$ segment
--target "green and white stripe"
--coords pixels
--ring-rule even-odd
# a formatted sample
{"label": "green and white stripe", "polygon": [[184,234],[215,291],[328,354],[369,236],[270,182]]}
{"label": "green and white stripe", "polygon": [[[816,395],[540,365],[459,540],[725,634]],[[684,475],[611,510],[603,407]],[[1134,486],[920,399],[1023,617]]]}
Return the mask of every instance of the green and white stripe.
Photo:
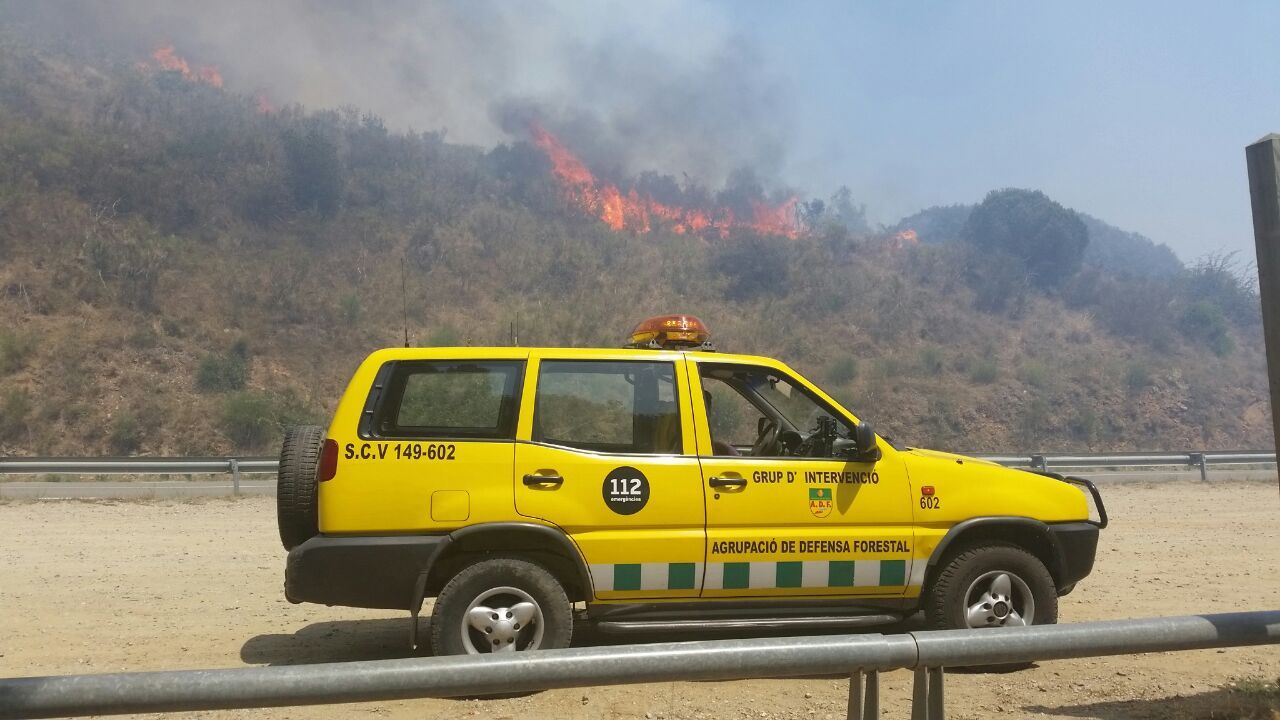
{"label": "green and white stripe", "polygon": [[591,564],[589,568],[596,591],[680,590],[693,590],[702,586],[703,563],[691,563],[684,563]]}
{"label": "green and white stripe", "polygon": [[689,590],[701,588],[707,590],[772,589],[901,587],[908,584],[920,584],[925,562],[906,560],[840,560],[836,561],[790,561],[698,563],[591,564],[590,571],[596,591]]}

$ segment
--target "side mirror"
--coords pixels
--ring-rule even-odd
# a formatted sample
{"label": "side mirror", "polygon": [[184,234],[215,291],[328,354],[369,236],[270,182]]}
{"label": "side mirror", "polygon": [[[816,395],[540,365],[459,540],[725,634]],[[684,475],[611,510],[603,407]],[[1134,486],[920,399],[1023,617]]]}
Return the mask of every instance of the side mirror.
{"label": "side mirror", "polygon": [[882,454],[877,444],[875,432],[869,423],[859,422],[853,430],[854,447],[849,450],[851,459],[866,462],[875,462],[879,460]]}

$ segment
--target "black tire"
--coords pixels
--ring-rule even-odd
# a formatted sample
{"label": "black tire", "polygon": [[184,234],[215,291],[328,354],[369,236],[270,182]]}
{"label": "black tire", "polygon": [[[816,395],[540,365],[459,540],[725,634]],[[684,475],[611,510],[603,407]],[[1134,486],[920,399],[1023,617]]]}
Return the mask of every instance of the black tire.
{"label": "black tire", "polygon": [[[551,573],[538,564],[514,557],[496,557],[468,566],[453,577],[440,592],[436,600],[431,618],[430,639],[432,651],[436,656],[469,654],[463,632],[471,633],[471,646],[479,651],[485,639],[478,631],[464,629],[463,619],[472,603],[491,591],[505,587],[514,588],[530,596],[541,612],[542,626],[538,649],[566,648],[571,640],[573,627],[571,605],[562,586]],[[529,649],[520,645],[536,634],[536,629],[531,624],[524,629],[522,639],[517,642],[517,650]]]}
{"label": "black tire", "polygon": [[293,426],[286,429],[279,462],[277,488],[277,513],[280,538],[285,549],[290,550],[318,534],[317,491],[317,479],[324,439],[324,430],[314,426]]}
{"label": "black tire", "polygon": [[[971,599],[966,597],[976,580],[989,573],[997,572],[1008,573],[1025,584],[1034,603],[1034,617],[1029,619],[1032,625],[1056,624],[1058,612],[1058,597],[1054,580],[1042,562],[1028,551],[1014,545],[994,543],[967,548],[949,558],[937,573],[922,604],[928,626],[932,629],[962,629],[970,627],[965,616]],[[1022,612],[1018,597],[1021,591],[1014,582],[1013,603],[1017,611]]]}

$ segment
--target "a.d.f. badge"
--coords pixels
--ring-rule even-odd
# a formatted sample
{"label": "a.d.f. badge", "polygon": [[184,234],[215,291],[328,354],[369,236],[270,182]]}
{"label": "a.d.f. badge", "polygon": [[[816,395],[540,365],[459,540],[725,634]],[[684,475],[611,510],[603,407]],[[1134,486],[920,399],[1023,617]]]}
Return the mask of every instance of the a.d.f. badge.
{"label": "a.d.f. badge", "polygon": [[818,518],[825,518],[832,512],[833,506],[833,494],[831,488],[811,488],[808,490],[809,496],[809,508],[811,513]]}

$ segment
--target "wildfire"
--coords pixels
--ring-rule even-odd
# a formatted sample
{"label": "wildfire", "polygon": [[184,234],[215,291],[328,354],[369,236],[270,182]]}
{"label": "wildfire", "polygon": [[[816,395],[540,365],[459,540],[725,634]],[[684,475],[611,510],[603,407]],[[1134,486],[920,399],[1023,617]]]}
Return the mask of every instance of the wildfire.
{"label": "wildfire", "polygon": [[140,67],[147,69],[153,68],[162,71],[179,73],[188,82],[205,84],[215,88],[223,88],[224,81],[217,66],[198,66],[194,70],[187,61],[176,53],[174,46],[170,44],[157,49],[151,54],[151,63],[141,63]]}
{"label": "wildfire", "polygon": [[779,235],[794,238],[800,233],[795,211],[798,200],[794,197],[777,206],[753,201],[750,217],[736,217],[731,208],[702,209],[674,206],[659,202],[632,189],[624,193],[614,184],[600,180],[567,148],[554,136],[536,124],[531,124],[530,129],[534,143],[550,158],[553,173],[559,182],[565,198],[584,212],[597,217],[613,230],[630,230],[640,233],[649,233],[656,222],[665,225],[678,234],[711,232],[726,238],[734,229],[748,229],[762,234]]}
{"label": "wildfire", "polygon": [[918,244],[919,240],[918,235],[914,229],[909,228],[896,233],[893,239],[895,243],[901,246]]}

